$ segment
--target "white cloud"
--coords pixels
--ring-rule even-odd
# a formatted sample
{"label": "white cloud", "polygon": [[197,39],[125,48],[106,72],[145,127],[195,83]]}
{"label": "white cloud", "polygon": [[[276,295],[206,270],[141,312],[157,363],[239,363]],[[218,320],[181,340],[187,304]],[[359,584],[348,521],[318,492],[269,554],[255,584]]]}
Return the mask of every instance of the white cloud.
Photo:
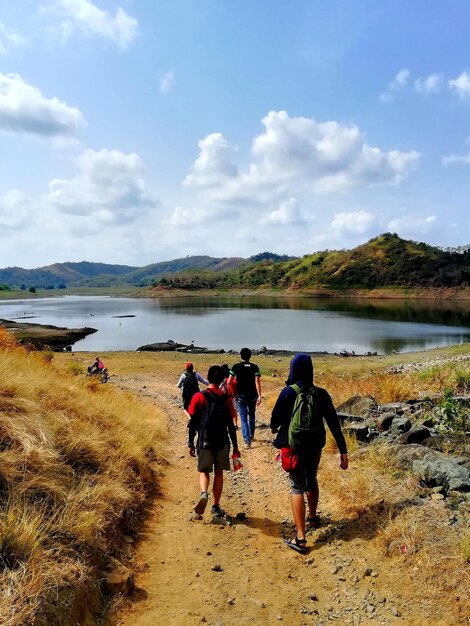
{"label": "white cloud", "polygon": [[449,87],[455,90],[460,97],[463,98],[470,96],[470,74],[464,71],[455,79],[448,80]]}
{"label": "white cloud", "polygon": [[178,228],[184,226],[189,226],[191,227],[200,224],[202,220],[206,217],[205,214],[195,210],[178,206],[174,210],[169,219],[165,220],[164,223],[170,226]]}
{"label": "white cloud", "polygon": [[416,90],[416,91],[427,94],[436,93],[441,89],[443,77],[442,74],[434,73],[424,78],[419,78],[413,82]]}
{"label": "white cloud", "polygon": [[161,93],[166,94],[173,90],[175,86],[176,78],[174,68],[164,74],[160,80],[159,87]]}
{"label": "white cloud", "polygon": [[25,39],[19,34],[9,30],[1,21],[0,23],[0,56],[6,55],[10,48],[19,46],[25,44]]}
{"label": "white cloud", "polygon": [[267,225],[271,224],[288,225],[299,225],[305,223],[306,217],[300,209],[298,199],[291,197],[280,203],[277,209],[274,210],[263,215],[260,220],[260,224]]}
{"label": "white cloud", "polygon": [[348,212],[342,212],[335,214],[331,226],[334,230],[339,231],[339,235],[361,235],[367,233],[374,224],[377,218],[371,213],[361,210],[362,211]]}
{"label": "white cloud", "polygon": [[407,69],[403,69],[398,72],[393,80],[389,85],[390,89],[395,90],[399,90],[404,88],[408,82],[410,77],[410,71]]}
{"label": "white cloud", "polygon": [[131,44],[137,33],[138,23],[136,19],[128,15],[122,8],[118,7],[113,14],[96,6],[91,0],[55,0],[54,2],[42,7],[42,13],[56,16],[59,20],[59,26],[64,40],[68,39],[76,29],[86,36],[98,36],[111,41],[123,50]]}
{"label": "white cloud", "polygon": [[31,226],[33,216],[31,212],[32,207],[30,199],[21,191],[14,189],[5,193],[0,199],[0,236],[8,236],[13,231],[23,229],[27,224]]}
{"label": "white cloud", "polygon": [[29,84],[18,74],[0,74],[0,129],[12,132],[20,132],[45,136],[57,136],[75,132],[86,124],[82,114],[78,108],[72,107],[56,98],[46,98],[39,89]]}
{"label": "white cloud", "polygon": [[417,151],[403,152],[396,150],[386,152],[365,143],[365,137],[356,126],[347,126],[334,121],[319,123],[313,118],[291,117],[284,111],[272,111],[261,121],[266,130],[254,139],[251,152],[253,159],[246,172],[240,173],[232,160],[234,148],[219,132],[209,135],[199,143],[200,154],[192,168],[192,173],[185,178],[185,185],[204,187],[207,197],[217,201],[251,203],[272,201],[272,198],[294,194],[300,187],[321,193],[338,192],[357,187],[389,183],[399,183],[415,165],[420,155]]}
{"label": "white cloud", "polygon": [[470,164],[470,153],[469,153],[465,155],[458,155],[454,154],[448,155],[443,157],[442,162],[444,166],[450,165],[455,163],[459,163]]}
{"label": "white cloud", "polygon": [[437,225],[437,217],[433,215],[423,218],[413,217],[409,216],[393,219],[388,223],[388,232],[395,232],[402,236],[419,236],[426,235],[433,231]]}
{"label": "white cloud", "polygon": [[69,179],[54,179],[49,184],[49,192],[42,199],[45,204],[62,213],[90,218],[97,221],[94,223],[120,224],[132,222],[144,213],[156,208],[158,203],[145,182],[145,171],[143,163],[136,153],[126,154],[116,150],[103,150],[98,151],[86,150],[77,160],[78,171],[76,177]]}
{"label": "white cloud", "polygon": [[183,183],[186,186],[195,186],[202,187],[222,185],[226,179],[236,177],[238,173],[237,167],[232,162],[231,157],[236,148],[225,139],[221,133],[213,133],[208,135],[197,143],[201,152],[192,167],[192,173],[187,176]]}
{"label": "white cloud", "polygon": [[400,91],[406,87],[410,78],[410,71],[407,69],[402,69],[397,73],[392,81],[387,85],[387,90],[381,93],[379,97],[382,102],[387,103],[393,101],[393,92]]}

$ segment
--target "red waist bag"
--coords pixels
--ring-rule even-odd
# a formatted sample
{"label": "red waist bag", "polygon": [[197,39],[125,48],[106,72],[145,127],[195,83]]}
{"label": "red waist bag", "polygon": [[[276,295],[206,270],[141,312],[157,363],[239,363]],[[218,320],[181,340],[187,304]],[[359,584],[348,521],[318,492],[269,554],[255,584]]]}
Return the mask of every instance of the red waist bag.
{"label": "red waist bag", "polygon": [[286,472],[290,472],[298,468],[300,463],[299,456],[294,451],[291,447],[281,447],[281,461],[282,467]]}

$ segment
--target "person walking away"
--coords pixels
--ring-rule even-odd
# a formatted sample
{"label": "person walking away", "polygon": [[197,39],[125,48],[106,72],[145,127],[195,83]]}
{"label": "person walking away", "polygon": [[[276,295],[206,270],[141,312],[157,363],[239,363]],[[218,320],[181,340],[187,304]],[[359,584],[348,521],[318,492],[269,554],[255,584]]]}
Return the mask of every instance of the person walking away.
{"label": "person walking away", "polygon": [[310,355],[301,352],[291,360],[289,377],[273,408],[270,425],[273,433],[277,433],[274,444],[282,453],[286,450],[295,454],[297,465],[289,471],[291,492],[291,506],[296,528],[296,537],[286,542],[289,547],[304,555],[307,551],[306,545],[305,492],[307,497],[308,511],[307,523],[314,528],[320,526],[320,519],[317,513],[319,493],[317,473],[322,451],[326,441],[325,420],[335,440],[340,453],[340,468],[344,470],[348,469],[348,458],[346,444],[338,417],[330,396],[326,390],[313,385],[313,364]]}
{"label": "person walking away", "polygon": [[[220,506],[220,501],[223,489],[223,470],[230,470],[230,441],[233,447],[233,460],[240,457],[232,413],[233,409],[232,400],[218,388],[223,379],[223,372],[220,366],[214,365],[209,368],[208,375],[208,389],[197,393],[193,397],[189,408],[190,420],[188,424],[188,446],[190,455],[197,458],[197,469],[199,473],[200,496],[194,508],[195,512],[200,515],[204,513],[209,497],[210,474],[214,471],[213,488],[213,504],[211,508],[212,517],[223,517],[226,513]],[[197,443],[195,448],[194,441],[197,432]]]}
{"label": "person walking away", "polygon": [[234,365],[230,371],[230,376],[228,380],[228,388],[230,392],[236,389],[236,396],[241,425],[243,439],[246,448],[250,448],[254,438],[255,430],[256,407],[260,405],[262,399],[261,392],[261,374],[259,368],[256,364],[250,362],[251,356],[251,349],[244,347],[240,352],[241,362]]}
{"label": "person walking away", "polygon": [[224,363],[221,366],[224,378],[219,387],[222,391],[222,392],[227,394],[230,398],[232,402],[234,410],[233,413],[235,428],[238,429],[238,414],[236,408],[236,404],[233,395],[232,390],[229,390],[228,382],[230,375],[230,370],[228,364]]}
{"label": "person walking away", "polygon": [[199,382],[207,386],[208,385],[208,381],[202,377],[199,373],[194,371],[194,364],[188,361],[185,365],[185,372],[182,373],[177,384],[178,388],[182,389],[182,395],[183,407],[185,414],[189,417],[189,413],[188,411],[193,395],[199,391]]}

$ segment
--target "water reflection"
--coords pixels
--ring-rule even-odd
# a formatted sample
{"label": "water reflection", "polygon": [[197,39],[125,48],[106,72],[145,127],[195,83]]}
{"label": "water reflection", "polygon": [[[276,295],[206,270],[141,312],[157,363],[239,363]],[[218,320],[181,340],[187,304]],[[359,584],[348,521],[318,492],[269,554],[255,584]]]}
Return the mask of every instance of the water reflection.
{"label": "water reflection", "polygon": [[197,315],[202,312],[207,313],[235,308],[240,309],[304,310],[334,311],[368,319],[459,326],[470,326],[470,306],[468,301],[463,300],[399,299],[385,299],[310,297],[237,296],[204,297],[193,296],[189,297],[172,297],[154,300],[154,306],[163,312],[171,314]]}
{"label": "water reflection", "polygon": [[100,331],[75,344],[77,350],[132,350],[144,344],[171,339],[189,344],[193,339],[196,345],[237,350],[244,345],[256,348],[263,346],[275,349],[339,352],[344,350],[362,353],[369,351],[383,353],[410,351],[470,341],[470,315],[467,302],[453,301],[368,300],[339,298],[297,298],[249,296],[187,297],[143,299],[69,296],[69,297],[0,302],[0,318],[17,319],[29,317],[32,322],[73,327],[92,326]]}

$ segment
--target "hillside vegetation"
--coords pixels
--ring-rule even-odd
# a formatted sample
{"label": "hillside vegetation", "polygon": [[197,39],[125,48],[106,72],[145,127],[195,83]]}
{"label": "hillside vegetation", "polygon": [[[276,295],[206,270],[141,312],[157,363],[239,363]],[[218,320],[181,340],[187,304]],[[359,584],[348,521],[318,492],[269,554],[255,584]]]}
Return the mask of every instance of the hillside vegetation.
{"label": "hillside vegetation", "polygon": [[0,328],[0,621],[3,626],[84,624],[99,607],[101,600],[100,580],[111,556],[119,556],[123,532],[132,532],[136,516],[153,481],[149,466],[157,433],[153,424],[158,416],[153,409],[132,397],[95,381],[88,382],[77,363],[71,363],[67,371],[55,369],[49,354],[29,353],[14,342],[4,329]]}
{"label": "hillside vegetation", "polygon": [[191,289],[258,288],[301,289],[324,287],[332,289],[398,287],[465,287],[470,285],[470,252],[449,252],[426,244],[402,239],[395,234],[387,233],[351,250],[332,251],[328,250],[299,258],[280,262],[268,258],[256,263],[251,263],[230,272],[216,274],[209,272],[189,272],[163,277],[154,284],[159,287]]}
{"label": "hillside vegetation", "polygon": [[351,250],[317,252],[300,258],[264,252],[246,259],[239,257],[190,256],[151,264],[140,268],[123,265],[112,265],[91,262],[61,263],[30,270],[19,268],[0,269],[0,290],[65,289],[80,290],[154,286],[167,289],[246,289],[269,288],[294,290],[324,287],[332,289],[399,287],[450,288],[470,286],[470,253],[466,246],[458,250],[448,251],[422,243],[402,239],[395,234],[387,233]]}

